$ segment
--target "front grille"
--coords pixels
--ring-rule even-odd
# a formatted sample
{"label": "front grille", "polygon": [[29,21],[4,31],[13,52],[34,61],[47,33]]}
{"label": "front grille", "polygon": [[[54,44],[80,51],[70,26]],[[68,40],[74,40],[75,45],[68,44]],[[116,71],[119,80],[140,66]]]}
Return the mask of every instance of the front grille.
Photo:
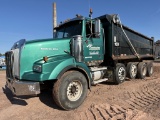
{"label": "front grille", "polygon": [[22,51],[24,44],[25,46],[25,39],[24,39],[17,41],[13,46],[10,51],[6,52],[5,55],[6,59],[5,57],[6,61],[6,77],[9,79],[20,79],[20,59],[21,49]]}
{"label": "front grille", "polygon": [[10,51],[5,53],[6,65],[6,74],[7,78],[9,78],[13,79],[14,78],[13,74],[13,70],[14,56],[13,51]]}
{"label": "front grille", "polygon": [[14,78],[19,79],[19,72],[20,74],[19,69],[20,69],[19,66],[19,49],[18,48],[13,50],[12,50],[8,52],[5,54],[6,60],[6,76],[11,79],[16,79]]}

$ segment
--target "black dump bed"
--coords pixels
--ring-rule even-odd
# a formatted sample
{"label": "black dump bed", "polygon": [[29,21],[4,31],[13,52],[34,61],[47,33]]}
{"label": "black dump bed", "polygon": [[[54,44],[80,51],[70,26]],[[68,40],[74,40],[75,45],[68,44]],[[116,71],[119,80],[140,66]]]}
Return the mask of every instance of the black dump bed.
{"label": "black dump bed", "polygon": [[[127,27],[123,25],[122,25],[123,27],[122,28],[120,24],[113,23],[113,16],[115,15],[104,15],[100,17],[97,18],[101,20],[103,28],[104,28],[105,36],[105,53],[106,59],[108,58],[114,60],[120,60],[131,59],[150,60],[154,59],[154,55],[153,46],[154,42],[153,38],[150,38]],[[128,40],[126,36],[123,31],[124,30],[128,37],[130,41],[130,43]]]}

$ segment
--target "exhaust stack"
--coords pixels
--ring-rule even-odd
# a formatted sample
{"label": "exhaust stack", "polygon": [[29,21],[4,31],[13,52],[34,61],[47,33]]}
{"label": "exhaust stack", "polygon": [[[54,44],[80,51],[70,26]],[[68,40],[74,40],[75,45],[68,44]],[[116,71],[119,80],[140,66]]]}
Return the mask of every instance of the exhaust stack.
{"label": "exhaust stack", "polygon": [[53,5],[53,36],[54,34],[56,31],[55,29],[54,31],[54,29],[57,25],[57,14],[56,7],[56,3],[54,1]]}

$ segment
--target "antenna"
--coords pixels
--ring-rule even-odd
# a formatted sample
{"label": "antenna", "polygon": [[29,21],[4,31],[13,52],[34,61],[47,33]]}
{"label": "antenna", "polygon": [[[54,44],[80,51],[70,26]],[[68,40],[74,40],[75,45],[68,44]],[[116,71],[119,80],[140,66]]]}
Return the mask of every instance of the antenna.
{"label": "antenna", "polygon": [[88,0],[89,12],[89,16],[91,19],[92,16],[92,12],[93,14],[92,9],[90,6],[92,6],[90,4],[90,0]]}
{"label": "antenna", "polygon": [[91,7],[90,6],[90,0],[88,0],[89,10],[89,16],[91,20],[91,28],[90,26],[91,36],[92,34],[92,16],[93,12]]}
{"label": "antenna", "polygon": [[92,16],[93,12],[91,7],[90,10],[89,16],[92,20]]}
{"label": "antenna", "polygon": [[90,9],[90,0],[88,0],[88,1],[89,11]]}

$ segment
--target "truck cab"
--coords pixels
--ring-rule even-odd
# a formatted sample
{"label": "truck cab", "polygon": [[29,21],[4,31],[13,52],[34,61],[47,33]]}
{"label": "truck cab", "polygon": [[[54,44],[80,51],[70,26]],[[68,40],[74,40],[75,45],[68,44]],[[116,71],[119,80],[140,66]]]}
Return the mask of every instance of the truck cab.
{"label": "truck cab", "polygon": [[[55,28],[56,32],[53,39],[47,39],[27,41],[24,39],[16,42],[13,46],[10,51],[6,52],[5,57],[6,55],[6,63],[7,67],[6,70],[7,86],[11,89],[14,94],[19,95],[25,95],[38,94],[40,93],[41,85],[46,82],[51,81],[55,83],[53,86],[53,95],[55,99],[58,99],[57,93],[54,89],[58,89],[57,91],[64,90],[63,86],[66,86],[69,92],[67,94],[66,98],[70,104],[77,99],[80,103],[63,108],[65,109],[72,109],[78,107],[82,102],[86,96],[88,88],[92,85],[93,80],[101,79],[103,74],[103,70],[108,68],[103,66],[102,71],[96,66],[98,66],[103,62],[104,58],[104,48],[103,29],[101,28],[101,24],[99,20],[91,20],[90,18],[86,18],[81,16],[77,16],[76,18],[66,21]],[[57,85],[60,80],[65,82],[63,76],[67,74],[70,80],[71,78],[71,83],[68,83],[68,86],[64,85]],[[74,79],[72,78],[75,73],[76,75]],[[58,93],[63,93],[62,91]],[[81,97],[82,94],[83,100]],[[64,106],[66,106],[66,102]]]}
{"label": "truck cab", "polygon": [[[85,18],[81,16],[77,16],[77,18],[70,20],[66,21],[65,23],[61,24],[56,28],[55,27],[56,31],[54,38],[56,39],[59,38],[69,38],[73,40],[71,40],[71,46],[69,52],[72,54],[78,53],[78,55],[75,55],[76,60],[80,62],[82,62],[82,61],[88,64],[92,65],[92,63],[97,64],[97,65],[101,63],[103,63],[102,62],[104,58],[104,46],[103,42],[104,42],[102,33],[103,29],[101,28],[100,21],[92,20],[89,18]],[[79,38],[78,43],[75,43],[75,41],[73,39],[76,39]],[[75,49],[76,48],[80,51],[75,51]],[[80,46],[80,48],[79,49],[76,47]],[[95,26],[96,24],[97,26]],[[96,27],[96,29],[94,28]],[[78,57],[80,58],[77,58]]]}

